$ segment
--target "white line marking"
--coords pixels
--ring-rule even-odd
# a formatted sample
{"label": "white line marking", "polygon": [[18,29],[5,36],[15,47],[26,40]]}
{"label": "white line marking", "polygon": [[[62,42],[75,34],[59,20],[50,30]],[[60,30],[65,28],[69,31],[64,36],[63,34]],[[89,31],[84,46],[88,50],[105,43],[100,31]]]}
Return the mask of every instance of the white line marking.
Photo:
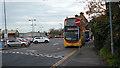
{"label": "white line marking", "polygon": [[57,56],[53,56],[53,58],[60,58]]}
{"label": "white line marking", "polygon": [[32,53],[30,53],[30,55],[35,55]]}
{"label": "white line marking", "polygon": [[14,53],[16,52],[11,52]]}
{"label": "white line marking", "polygon": [[39,54],[35,54],[35,56],[39,56]]}
{"label": "white line marking", "polygon": [[15,52],[18,54],[19,54],[19,52]]}
{"label": "white line marking", "polygon": [[43,57],[45,56],[42,54],[38,54]]}
{"label": "white line marking", "polygon": [[9,53],[7,51],[4,53]]}
{"label": "white line marking", "polygon": [[21,54],[24,54],[22,51]]}
{"label": "white line marking", "polygon": [[28,55],[30,54],[26,53],[24,54]]}
{"label": "white line marking", "polygon": [[53,45],[58,45],[58,43],[54,43]]}
{"label": "white line marking", "polygon": [[10,50],[9,53],[12,53]]}

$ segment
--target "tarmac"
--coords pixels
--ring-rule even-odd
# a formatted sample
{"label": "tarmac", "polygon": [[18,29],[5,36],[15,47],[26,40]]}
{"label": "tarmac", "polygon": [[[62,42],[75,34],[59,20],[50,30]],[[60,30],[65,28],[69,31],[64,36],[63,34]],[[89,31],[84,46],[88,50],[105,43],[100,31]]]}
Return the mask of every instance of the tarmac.
{"label": "tarmac", "polygon": [[87,68],[101,68],[106,67],[105,64],[105,62],[104,62],[102,57],[100,56],[98,52],[95,48],[94,45],[93,40],[88,41],[90,42],[86,42],[86,44],[80,48],[77,52],[70,57],[61,64],[58,66],[62,66],[62,68],[72,68],[70,67],[77,68],[75,67],[80,68],[82,67]]}

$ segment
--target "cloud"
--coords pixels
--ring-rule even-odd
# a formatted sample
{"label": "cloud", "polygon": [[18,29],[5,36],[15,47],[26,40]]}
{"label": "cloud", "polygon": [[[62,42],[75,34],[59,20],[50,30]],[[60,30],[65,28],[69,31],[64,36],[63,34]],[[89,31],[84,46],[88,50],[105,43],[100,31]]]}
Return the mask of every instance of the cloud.
{"label": "cloud", "polygon": [[[59,23],[64,23],[64,18],[65,20],[66,16],[70,17],[75,15],[76,14],[80,14],[78,13],[86,11],[82,8],[84,7],[83,5],[85,4],[81,4],[74,1],[76,0],[49,0],[46,2],[47,1],[35,2],[26,2],[20,1],[22,2],[16,2],[21,0],[13,0],[10,2],[6,2],[7,24],[8,29],[14,29],[18,28],[20,31],[21,32],[27,32],[31,31],[31,22],[27,20],[32,19],[36,19],[36,21],[34,23],[36,24],[35,28],[35,32],[36,31],[40,30],[39,27],[41,26],[45,27],[42,30],[43,31],[49,31],[50,27],[51,28],[59,29],[60,27]],[[2,21],[3,25],[4,24],[4,20],[3,22],[0,18],[0,22]],[[2,8],[2,12],[3,11],[2,7],[0,7],[1,10]],[[8,0],[6,1],[11,1],[9,0]],[[28,1],[33,1],[31,0],[30,0]],[[3,19],[3,16],[2,17]]]}

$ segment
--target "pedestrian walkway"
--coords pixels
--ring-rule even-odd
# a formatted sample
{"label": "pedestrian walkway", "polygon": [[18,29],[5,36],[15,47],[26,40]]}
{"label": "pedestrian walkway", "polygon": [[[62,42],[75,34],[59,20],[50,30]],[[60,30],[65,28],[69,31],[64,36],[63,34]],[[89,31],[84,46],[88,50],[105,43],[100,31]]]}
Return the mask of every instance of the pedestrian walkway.
{"label": "pedestrian walkway", "polygon": [[105,66],[105,63],[103,62],[103,58],[99,55],[98,54],[94,47],[93,41],[92,40],[88,42],[86,42],[86,43],[83,47],[70,57],[59,66]]}

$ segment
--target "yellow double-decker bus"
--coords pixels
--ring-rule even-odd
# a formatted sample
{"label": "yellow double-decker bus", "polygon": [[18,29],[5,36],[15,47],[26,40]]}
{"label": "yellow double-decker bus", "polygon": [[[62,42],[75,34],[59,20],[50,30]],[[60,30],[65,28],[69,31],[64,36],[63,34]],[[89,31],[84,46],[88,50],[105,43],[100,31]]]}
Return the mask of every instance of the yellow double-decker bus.
{"label": "yellow double-decker bus", "polygon": [[[76,17],[66,18],[64,22],[64,45],[66,48],[67,46],[79,46],[79,42],[80,42],[80,48],[85,43],[85,32],[81,29],[82,26],[81,25],[79,26],[80,28],[79,27],[80,31],[79,31],[79,35],[78,35],[78,29],[77,26],[76,26],[75,21],[76,19],[80,19]],[[79,36],[79,37],[78,37]]]}

